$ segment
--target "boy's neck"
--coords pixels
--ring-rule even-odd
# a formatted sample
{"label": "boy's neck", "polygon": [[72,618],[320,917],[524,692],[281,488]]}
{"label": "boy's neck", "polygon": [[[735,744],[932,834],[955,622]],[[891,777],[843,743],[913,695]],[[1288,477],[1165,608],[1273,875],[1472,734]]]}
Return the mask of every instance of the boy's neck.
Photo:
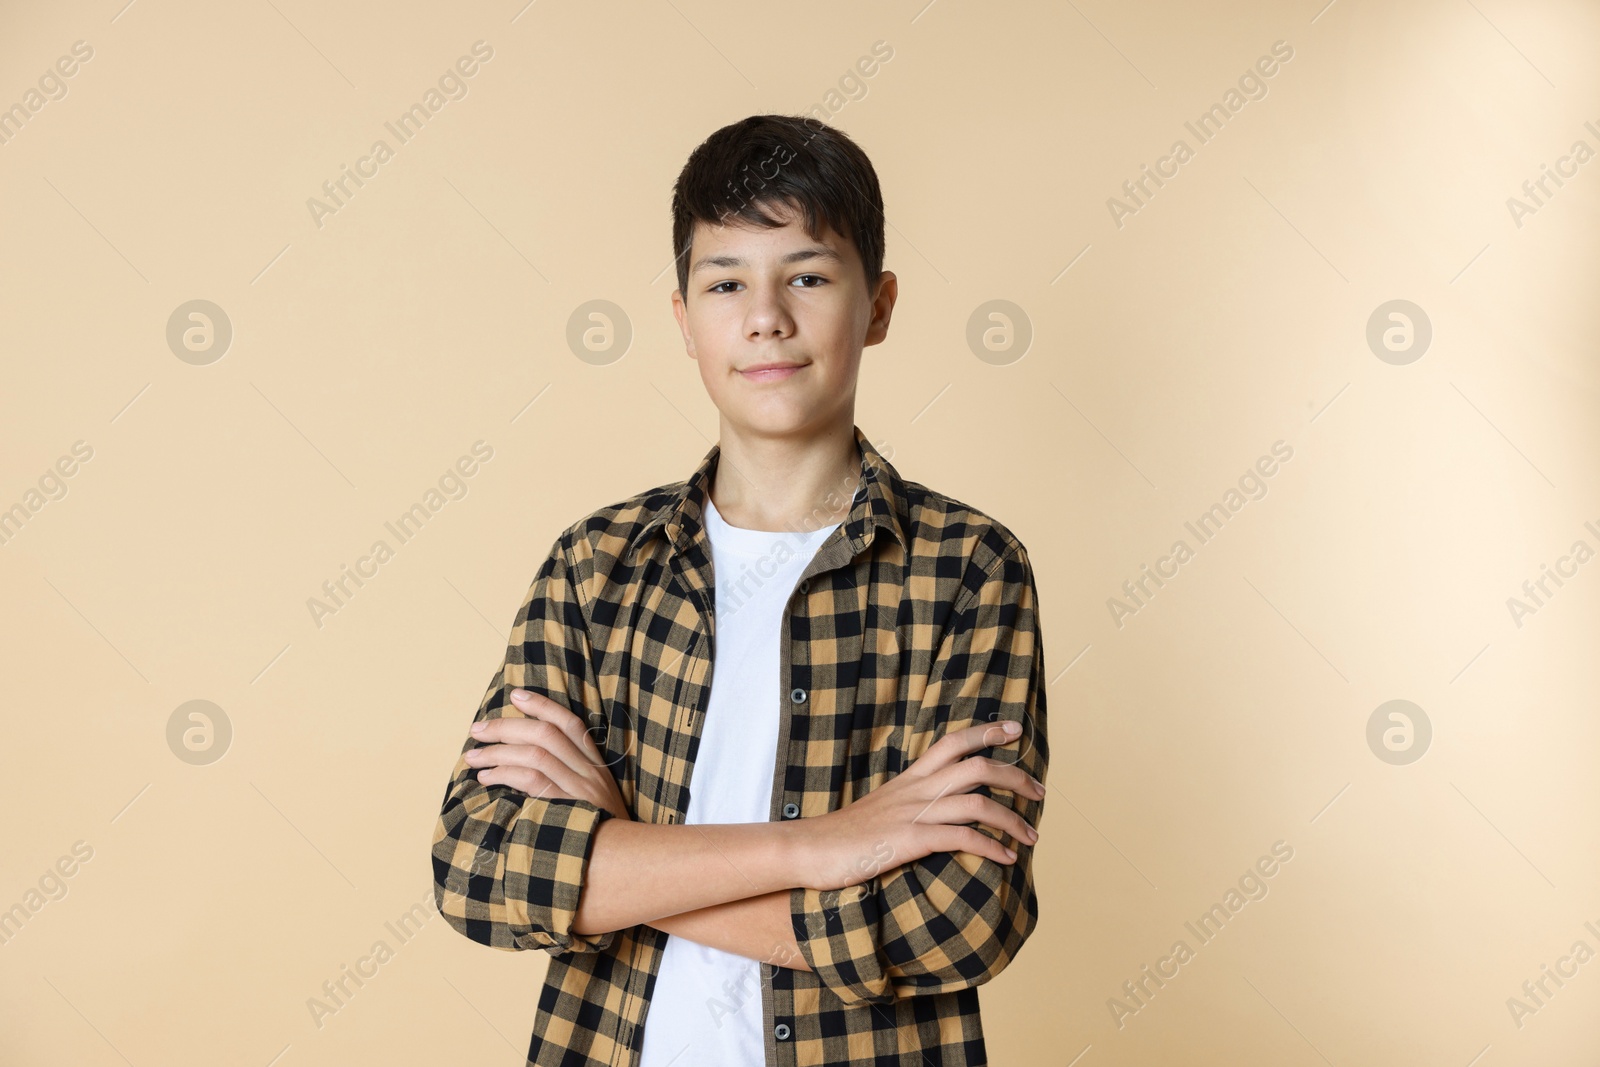
{"label": "boy's neck", "polygon": [[810,437],[780,437],[749,435],[724,422],[721,429],[720,454],[710,493],[718,511],[730,525],[746,529],[781,532],[811,531],[834,527],[847,516],[860,483],[862,458],[856,446],[853,419]]}

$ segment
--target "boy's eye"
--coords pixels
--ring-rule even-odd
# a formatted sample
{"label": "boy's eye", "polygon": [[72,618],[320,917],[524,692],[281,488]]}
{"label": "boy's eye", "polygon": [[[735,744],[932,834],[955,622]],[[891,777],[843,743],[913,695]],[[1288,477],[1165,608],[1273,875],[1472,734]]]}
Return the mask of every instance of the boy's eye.
{"label": "boy's eye", "polygon": [[[826,284],[827,279],[817,274],[805,274],[795,278],[796,283],[805,279],[811,279],[820,284],[801,285],[800,288],[815,288],[822,284]],[[723,286],[736,286],[741,283],[729,280],[714,285],[709,288],[708,292],[715,293],[732,291]]]}

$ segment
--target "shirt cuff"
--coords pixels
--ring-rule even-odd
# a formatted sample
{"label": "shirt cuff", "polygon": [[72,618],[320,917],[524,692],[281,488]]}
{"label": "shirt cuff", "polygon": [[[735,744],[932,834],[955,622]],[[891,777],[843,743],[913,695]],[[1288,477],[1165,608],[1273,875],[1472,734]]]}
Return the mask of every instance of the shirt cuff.
{"label": "shirt cuff", "polygon": [[572,930],[587,875],[588,862],[596,829],[611,813],[581,799],[528,797],[505,852],[504,900],[509,928],[532,936],[532,946],[553,953],[602,951],[612,944],[617,931],[579,935]]}
{"label": "shirt cuff", "polygon": [[878,881],[875,877],[853,886],[830,891],[798,887],[791,889],[790,904],[793,931],[800,953],[822,984],[847,1005],[891,1002],[897,999],[877,946],[879,931]]}

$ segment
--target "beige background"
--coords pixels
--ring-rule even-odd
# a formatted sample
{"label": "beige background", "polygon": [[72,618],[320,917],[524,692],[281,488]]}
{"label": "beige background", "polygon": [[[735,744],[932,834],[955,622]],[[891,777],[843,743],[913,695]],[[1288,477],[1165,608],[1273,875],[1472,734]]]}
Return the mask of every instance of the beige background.
{"label": "beige background", "polygon": [[[521,1063],[545,959],[479,948],[434,919],[403,944],[384,925],[431,898],[428,844],[445,780],[533,573],[558,530],[594,508],[688,473],[715,439],[717,420],[670,319],[669,188],[689,151],[715,128],[754,112],[821,109],[869,152],[882,179],[901,298],[888,342],[866,351],[857,420],[905,474],[998,516],[1029,546],[1041,587],[1053,767],[1036,866],[1043,920],[1022,956],[982,994],[996,1064],[1509,1064],[1575,1062],[1600,1054],[1600,962],[1589,962],[1519,1028],[1505,1003],[1600,925],[1595,695],[1600,563],[1589,561],[1518,627],[1506,602],[1580,540],[1600,549],[1595,283],[1600,161],[1590,161],[1518,226],[1505,202],[1582,140],[1600,150],[1600,11],[1576,0],[1422,2],[724,5],[709,3],[109,3],[0,6],[0,107],[17,103],[81,39],[94,53],[1,149],[0,508],[22,503],[79,440],[93,453],[0,549],[5,718],[0,909],[20,905],[76,843],[93,854],[0,950],[0,1063],[20,1065]],[[314,623],[307,602],[358,558],[479,439],[494,457],[335,614]],[[1160,557],[1280,439],[1294,454],[1144,608],[1117,626],[1106,602]],[[1368,717],[1389,699],[1415,701],[1434,729],[1422,759],[1391,766],[1367,746]],[[625,356],[603,365],[577,358],[565,339],[573,311],[600,298],[623,308],[634,335]],[[1393,366],[1367,346],[1368,317],[1393,298],[1422,307],[1434,336],[1420,360]],[[195,298],[218,304],[234,329],[223,358],[193,366],[167,345],[168,317]],[[196,767],[169,748],[168,721],[189,700],[213,701],[233,730],[220,761]],[[480,39],[494,54],[408,145],[384,129]],[[1208,145],[1184,130],[1278,40],[1294,53]],[[1209,945],[1185,931],[1279,840],[1295,853]],[[992,365],[967,345],[968,318],[997,298],[1021,308],[1033,341]],[[1195,156],[1119,229],[1106,203],[1182,136]],[[1195,957],[1119,1029],[1106,1002],[1182,938]],[[306,203],[382,137],[396,154],[319,229]],[[383,938],[395,953],[339,1012],[316,1025],[306,1002]],[[880,39],[894,51],[869,79],[845,77]]]}

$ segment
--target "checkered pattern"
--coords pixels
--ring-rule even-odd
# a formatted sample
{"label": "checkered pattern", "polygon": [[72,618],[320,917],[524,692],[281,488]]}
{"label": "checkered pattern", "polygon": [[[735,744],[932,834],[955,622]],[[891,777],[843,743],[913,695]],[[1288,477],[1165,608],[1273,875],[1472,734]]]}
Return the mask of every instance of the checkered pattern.
{"label": "checkered pattern", "polygon": [[[863,479],[849,514],[808,564],[785,610],[780,658],[780,728],[770,818],[820,817],[898,775],[944,733],[977,723],[1010,719],[1024,723],[1020,738],[979,753],[1015,762],[1044,782],[1048,757],[1042,648],[1034,577],[1024,547],[1005,527],[973,509],[900,476],[857,427]],[[714,579],[702,511],[721,451],[714,445],[691,477],[598,510],[563,532],[538,570],[476,719],[522,715],[508,700],[511,688],[530,688],[585,717],[635,819],[660,823],[681,822],[710,690],[714,643]],[[948,1067],[987,1063],[976,988],[1007,966],[1035,927],[1038,913],[1028,844],[1011,842],[1020,855],[1013,865],[949,851],[892,866],[893,855],[863,857],[867,880],[839,891],[790,890],[793,932],[811,971],[762,966],[766,1065]],[[593,832],[610,814],[585,801],[533,798],[505,785],[481,786],[464,758],[458,760],[445,794],[432,848],[437,905],[451,926],[476,942],[505,950],[540,949],[550,953],[527,1064],[634,1066],[667,935],[646,925],[589,936],[572,932]],[[983,786],[975,791],[1012,807],[1038,828],[1044,802]]]}

